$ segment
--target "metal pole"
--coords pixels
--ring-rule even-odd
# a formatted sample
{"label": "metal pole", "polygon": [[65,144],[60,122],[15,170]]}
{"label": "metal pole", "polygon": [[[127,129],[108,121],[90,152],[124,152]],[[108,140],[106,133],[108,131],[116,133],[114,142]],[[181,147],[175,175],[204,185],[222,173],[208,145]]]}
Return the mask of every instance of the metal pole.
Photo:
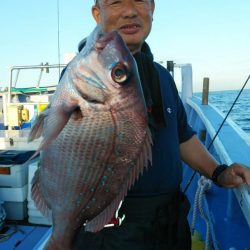
{"label": "metal pole", "polygon": [[177,66],[181,68],[181,77],[182,81],[181,94],[181,98],[183,103],[186,109],[188,106],[186,105],[187,99],[187,98],[191,98],[193,94],[193,88],[192,65],[190,64],[183,64]]}
{"label": "metal pole", "polygon": [[18,69],[16,75],[15,84],[14,82],[14,86],[15,88],[17,83],[20,70],[21,69]]}

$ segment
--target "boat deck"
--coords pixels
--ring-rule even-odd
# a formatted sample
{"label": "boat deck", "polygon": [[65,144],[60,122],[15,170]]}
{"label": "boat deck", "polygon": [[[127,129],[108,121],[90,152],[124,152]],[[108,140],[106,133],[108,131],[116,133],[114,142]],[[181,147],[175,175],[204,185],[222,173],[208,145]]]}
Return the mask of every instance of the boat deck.
{"label": "boat deck", "polygon": [[47,226],[37,225],[23,224],[7,223],[6,225],[1,232],[0,237],[0,250],[29,250],[36,249],[36,247],[38,243],[49,230],[51,228]]}

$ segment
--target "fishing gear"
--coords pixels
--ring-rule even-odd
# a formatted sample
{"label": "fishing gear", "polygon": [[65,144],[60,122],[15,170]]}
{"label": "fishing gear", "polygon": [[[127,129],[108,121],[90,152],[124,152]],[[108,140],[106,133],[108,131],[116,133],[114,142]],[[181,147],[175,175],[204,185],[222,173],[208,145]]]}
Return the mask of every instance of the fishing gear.
{"label": "fishing gear", "polygon": [[[250,78],[250,75],[249,75],[246,80],[237,96],[234,101],[230,108],[221,124],[213,138],[209,145],[207,149],[209,150],[213,144],[213,143],[217,137],[225,122],[232,110],[237,101],[241,94],[248,82]],[[197,172],[198,171],[194,171],[194,172],[188,182],[183,192],[186,193],[186,192],[191,184]]]}
{"label": "fishing gear", "polygon": [[1,231],[3,227],[4,228],[6,217],[6,213],[4,207],[2,206],[4,202],[0,200],[0,229]]}

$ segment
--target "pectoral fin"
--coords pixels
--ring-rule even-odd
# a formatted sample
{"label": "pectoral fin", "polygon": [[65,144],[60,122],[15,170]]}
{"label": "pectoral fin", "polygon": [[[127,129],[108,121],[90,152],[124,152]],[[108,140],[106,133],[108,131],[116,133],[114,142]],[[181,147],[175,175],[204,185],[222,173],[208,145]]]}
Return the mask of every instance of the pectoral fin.
{"label": "pectoral fin", "polygon": [[43,149],[51,143],[60,133],[67,123],[74,111],[79,107],[78,102],[76,99],[70,98],[72,99],[68,100],[60,105],[52,107],[50,107],[40,114],[32,128],[30,135],[28,140],[31,141],[35,139],[40,137],[42,134],[43,138],[38,150],[39,151]]}
{"label": "pectoral fin", "polygon": [[44,123],[45,118],[48,116],[49,110],[49,105],[47,108],[42,111],[36,119],[33,125],[29,134],[28,141],[29,142],[30,142],[41,137],[43,129]]}

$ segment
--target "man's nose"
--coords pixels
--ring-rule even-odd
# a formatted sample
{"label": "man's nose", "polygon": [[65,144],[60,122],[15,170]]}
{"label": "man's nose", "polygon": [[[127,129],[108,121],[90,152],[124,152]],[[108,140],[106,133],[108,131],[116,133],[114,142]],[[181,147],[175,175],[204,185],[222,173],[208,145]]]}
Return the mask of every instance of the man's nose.
{"label": "man's nose", "polygon": [[138,10],[136,4],[135,5],[134,0],[125,0],[123,4],[124,5],[123,8],[123,17],[132,17],[137,16],[138,12]]}

